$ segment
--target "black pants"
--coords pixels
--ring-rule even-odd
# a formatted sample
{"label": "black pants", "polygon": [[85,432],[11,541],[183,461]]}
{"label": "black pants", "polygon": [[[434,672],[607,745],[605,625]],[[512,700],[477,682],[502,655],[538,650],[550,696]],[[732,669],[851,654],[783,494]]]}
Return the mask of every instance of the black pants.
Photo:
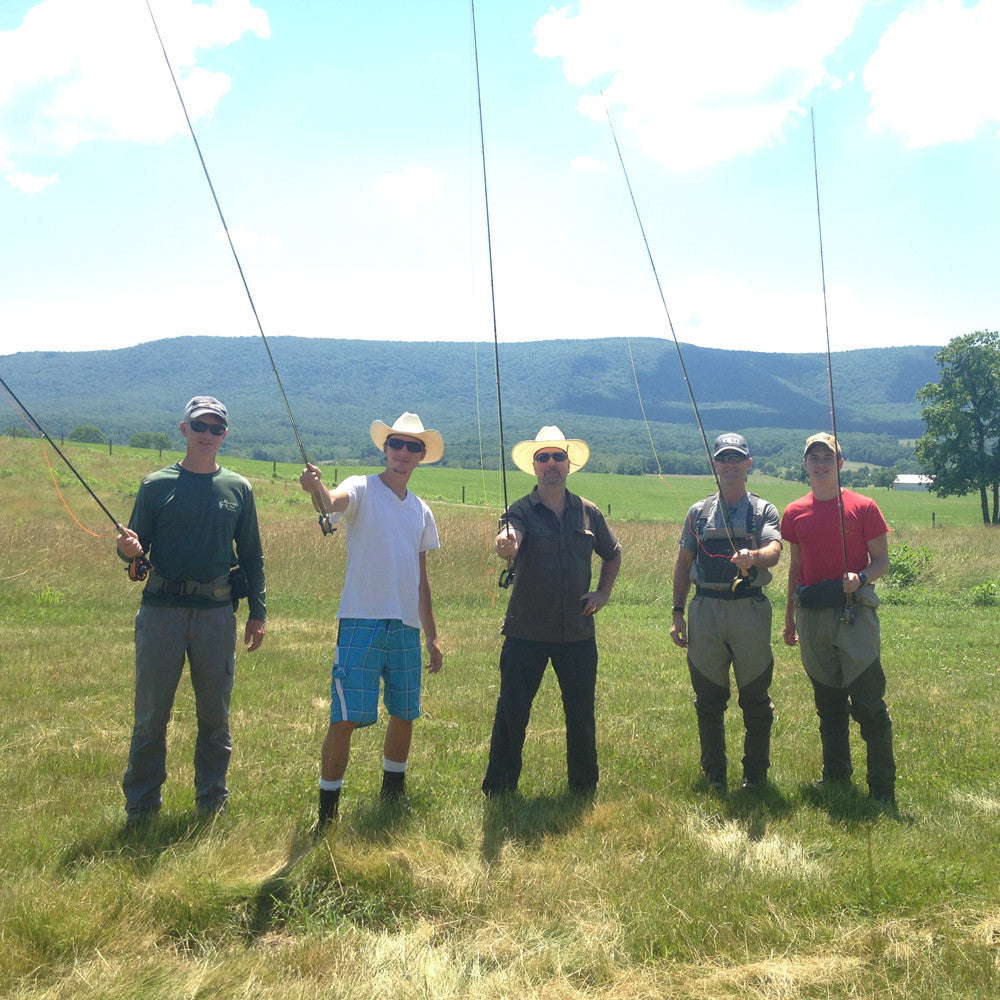
{"label": "black pants", "polygon": [[598,654],[594,638],[576,642],[541,642],[506,636],[500,655],[500,689],[491,739],[488,768],[482,786],[484,793],[495,794],[515,790],[522,770],[522,754],[532,703],[540,685],[547,663],[551,660],[560,688],[566,724],[566,756],[568,779],[571,787],[584,791],[593,790],[598,781],[595,715],[595,694]]}
{"label": "black pants", "polygon": [[[727,767],[724,720],[724,715],[730,695],[730,688],[714,683],[689,664],[689,671],[694,690],[701,751],[701,767],[710,780],[725,780]],[[774,716],[774,707],[769,695],[773,672],[773,664],[755,679],[739,689],[738,702],[743,714],[745,729],[743,764],[744,775],[751,778],[762,778],[770,765],[769,751],[771,730]]]}
{"label": "black pants", "polygon": [[867,781],[870,788],[877,791],[890,791],[894,788],[896,772],[892,742],[892,723],[884,699],[886,684],[884,673],[878,658],[846,688],[831,688],[812,679],[815,703],[820,722],[824,779],[834,780],[848,778],[853,772],[849,741],[849,724],[851,715],[858,722],[867,750]]}

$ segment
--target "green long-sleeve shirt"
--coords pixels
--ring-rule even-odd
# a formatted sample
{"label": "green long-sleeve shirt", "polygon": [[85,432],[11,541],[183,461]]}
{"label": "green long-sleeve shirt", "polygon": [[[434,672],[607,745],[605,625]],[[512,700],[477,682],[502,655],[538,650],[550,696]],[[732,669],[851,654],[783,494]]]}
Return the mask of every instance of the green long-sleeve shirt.
{"label": "green long-sleeve shirt", "polygon": [[[249,585],[249,618],[265,620],[265,579],[255,500],[251,484],[243,476],[222,467],[213,473],[193,473],[176,464],[151,474],[140,483],[129,525],[136,533],[153,567],[166,579],[208,582],[224,577],[237,562],[246,574]],[[143,602],[159,605],[211,606],[214,602],[207,596],[143,592]]]}

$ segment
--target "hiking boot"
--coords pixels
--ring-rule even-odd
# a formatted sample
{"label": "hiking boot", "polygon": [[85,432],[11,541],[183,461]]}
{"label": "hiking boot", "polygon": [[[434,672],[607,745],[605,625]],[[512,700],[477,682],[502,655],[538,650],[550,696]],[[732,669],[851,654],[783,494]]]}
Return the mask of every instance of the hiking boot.
{"label": "hiking boot", "polygon": [[762,773],[748,773],[744,775],[740,786],[743,791],[760,791],[767,787],[767,777],[766,772]]}

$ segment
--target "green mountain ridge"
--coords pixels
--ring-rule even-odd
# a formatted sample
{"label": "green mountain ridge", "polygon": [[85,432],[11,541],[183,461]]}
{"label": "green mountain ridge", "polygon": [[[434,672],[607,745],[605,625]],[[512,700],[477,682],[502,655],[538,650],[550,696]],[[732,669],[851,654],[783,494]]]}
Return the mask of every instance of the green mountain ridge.
{"label": "green mountain ridge", "polygon": [[[20,352],[0,357],[2,376],[52,436],[65,435],[81,424],[94,424],[111,440],[123,444],[137,431],[164,432],[180,443],[177,427],[185,400],[198,393],[216,394],[230,407],[232,428],[225,453],[293,461],[300,452],[262,339],[194,336],[164,339],[115,350],[72,352]],[[313,460],[367,460],[374,454],[367,429],[374,417],[391,423],[404,409],[419,413],[426,426],[439,428],[447,442],[446,464],[479,466],[481,441],[486,466],[497,467],[499,446],[493,343],[371,341],[270,337],[271,350],[307,453]],[[610,338],[501,344],[499,350],[505,444],[533,437],[541,425],[556,423],[569,436],[586,438],[594,455],[651,457],[636,381],[658,453],[693,456],[704,468],[704,451],[674,343],[668,340]],[[793,453],[805,434],[830,427],[826,355],[734,351],[682,345],[685,367],[709,438],[727,429],[746,433],[756,457]],[[833,356],[837,424],[848,458],[888,466],[909,454],[898,442],[919,437],[924,429],[915,392],[939,376],[935,347],[892,347],[840,352]],[[13,412],[0,429],[20,423]]]}

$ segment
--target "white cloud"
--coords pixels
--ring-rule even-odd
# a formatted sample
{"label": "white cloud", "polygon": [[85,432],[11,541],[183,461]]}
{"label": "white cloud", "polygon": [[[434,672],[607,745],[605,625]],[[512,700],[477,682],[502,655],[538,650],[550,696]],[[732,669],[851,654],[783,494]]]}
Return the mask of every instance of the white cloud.
{"label": "white cloud", "polygon": [[391,213],[397,217],[408,222],[416,219],[422,210],[436,202],[441,193],[442,185],[440,177],[431,170],[423,167],[409,167],[397,174],[382,174],[374,182],[373,189]]}
{"label": "white cloud", "polygon": [[[0,33],[0,147],[6,154],[0,168],[6,181],[28,191],[32,187],[16,164],[20,157],[62,155],[87,141],[163,142],[187,129],[145,6],[133,0],[43,0],[29,11],[18,28]],[[198,50],[229,45],[248,31],[269,38],[267,14],[244,0],[218,0],[212,5],[186,0],[158,0],[153,9],[193,121],[209,115],[230,86],[229,76],[197,66]]]}
{"label": "white cloud", "polygon": [[809,95],[822,86],[835,86],[823,63],[850,34],[866,0],[801,0],[764,10],[733,0],[581,0],[579,14],[570,17],[567,7],[551,11],[535,24],[536,54],[561,59],[567,80],[580,86],[595,86],[604,92],[583,95],[578,106],[583,114],[603,120],[605,99],[625,128],[633,132],[639,145],[650,157],[675,170],[693,169],[746,154],[779,140],[787,121],[801,113]]}
{"label": "white cloud", "polygon": [[957,0],[929,0],[918,7],[904,11],[885,32],[877,50],[864,69],[864,81],[871,93],[870,128],[885,128],[905,135],[909,149],[973,138],[986,122],[1000,123],[1000,89],[997,85],[995,67],[1000,36],[1000,0],[984,0],[970,7]]}
{"label": "white cloud", "polygon": [[34,175],[18,170],[12,161],[0,155],[0,176],[4,177],[10,185],[28,194],[34,194],[56,182],[58,178],[54,175],[43,177]]}

